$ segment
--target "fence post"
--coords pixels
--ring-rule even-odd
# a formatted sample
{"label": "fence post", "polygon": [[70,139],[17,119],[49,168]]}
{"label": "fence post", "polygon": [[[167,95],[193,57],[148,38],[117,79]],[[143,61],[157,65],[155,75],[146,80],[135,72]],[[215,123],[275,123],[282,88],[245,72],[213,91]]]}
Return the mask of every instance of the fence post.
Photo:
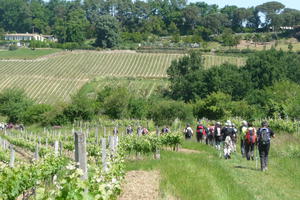
{"label": "fence post", "polygon": [[104,138],[101,139],[102,154],[102,162],[103,170],[106,171],[107,170],[106,155],[106,139]]}
{"label": "fence post", "polygon": [[15,155],[15,150],[13,149],[13,145],[11,144],[9,148],[10,148],[10,160],[9,165],[12,169],[14,167]]}
{"label": "fence post", "polygon": [[60,142],[56,141],[54,143],[54,151],[55,149],[54,153],[55,151],[55,155],[57,158],[58,154],[59,143]]}
{"label": "fence post", "polygon": [[75,132],[75,161],[80,165],[76,167],[80,167],[78,168],[82,169],[83,173],[82,179],[84,180],[88,179],[87,167],[87,163],[86,146],[86,142],[84,133],[80,132]]}
{"label": "fence post", "polygon": [[[160,157],[160,150],[157,146],[156,148],[156,151],[154,155],[156,160],[157,158],[159,161]],[[160,128],[156,127],[156,133],[158,139],[160,135],[159,129]]]}
{"label": "fence post", "polygon": [[40,145],[36,144],[36,147],[34,156],[35,160],[39,160],[39,146]]}
{"label": "fence post", "polygon": [[114,141],[113,136],[109,136],[109,145],[112,156],[114,153]]}
{"label": "fence post", "polygon": [[98,134],[99,130],[98,132],[98,127],[96,127],[95,132],[95,141],[98,146],[99,142],[99,138]]}
{"label": "fence post", "polygon": [[62,141],[59,142],[60,150],[60,156],[64,155],[63,154],[63,145]]}

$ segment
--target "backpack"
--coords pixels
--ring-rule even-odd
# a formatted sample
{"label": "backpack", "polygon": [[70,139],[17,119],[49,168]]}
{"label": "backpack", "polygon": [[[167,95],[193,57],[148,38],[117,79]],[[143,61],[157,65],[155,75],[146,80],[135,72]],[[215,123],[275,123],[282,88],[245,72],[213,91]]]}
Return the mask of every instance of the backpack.
{"label": "backpack", "polygon": [[187,128],[186,131],[186,135],[187,137],[191,137],[192,135],[191,129]]}
{"label": "backpack", "polygon": [[216,136],[219,136],[217,137],[221,136],[221,129],[222,128],[218,127],[216,129]]}
{"label": "backpack", "polygon": [[254,144],[256,142],[257,138],[257,136],[255,132],[255,129],[248,129],[246,135],[246,140],[248,144]]}
{"label": "backpack", "polygon": [[197,129],[197,133],[201,135],[206,135],[206,132],[204,126],[198,126]]}
{"label": "backpack", "polygon": [[260,141],[258,141],[262,144],[269,144],[270,142],[270,132],[268,128],[262,128],[260,131],[260,139],[259,137]]}

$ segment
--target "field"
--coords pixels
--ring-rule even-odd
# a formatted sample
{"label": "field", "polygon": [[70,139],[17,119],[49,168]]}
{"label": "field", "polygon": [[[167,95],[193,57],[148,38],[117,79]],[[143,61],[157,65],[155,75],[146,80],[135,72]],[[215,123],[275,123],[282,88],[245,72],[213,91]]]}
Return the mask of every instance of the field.
{"label": "field", "polygon": [[21,48],[15,51],[1,50],[0,53],[0,60],[7,59],[25,59],[23,60],[31,59],[35,59],[39,57],[58,52],[62,51],[59,49],[39,49],[33,50],[26,48]]}
{"label": "field", "polygon": [[[173,59],[177,59],[183,56],[182,54],[149,54],[137,53],[130,51],[118,51],[114,52],[110,51],[103,52],[89,51],[66,51],[64,52],[56,53],[30,60],[15,59],[11,60],[0,60],[0,72],[2,76],[0,82],[0,90],[13,87],[24,88],[28,96],[40,103],[54,103],[58,101],[68,101],[71,94],[75,92],[87,82],[96,78],[106,78],[108,77],[123,78],[129,77],[134,78],[153,78],[157,79],[167,77],[166,71]],[[240,66],[245,63],[246,58],[223,56],[205,55],[205,67],[209,67],[227,62]],[[150,90],[155,86],[149,86],[149,84],[145,84]]]}

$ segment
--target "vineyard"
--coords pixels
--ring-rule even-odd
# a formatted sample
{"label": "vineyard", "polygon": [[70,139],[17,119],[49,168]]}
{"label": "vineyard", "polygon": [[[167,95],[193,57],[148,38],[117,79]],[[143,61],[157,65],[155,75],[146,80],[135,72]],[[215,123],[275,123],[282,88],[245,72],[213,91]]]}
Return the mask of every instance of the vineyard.
{"label": "vineyard", "polygon": [[[218,151],[212,146],[197,143],[193,140],[183,142],[183,136],[180,132],[182,128],[181,122],[175,122],[171,128],[171,133],[160,135],[160,128],[154,126],[153,121],[118,120],[114,121],[98,119],[98,122],[75,122],[73,126],[58,129],[32,127],[27,130],[0,130],[0,200],[27,199],[97,199],[101,200],[110,199],[120,199],[124,196],[127,174],[133,173],[138,178],[139,171],[142,175],[146,173],[153,175],[153,170],[160,171],[154,176],[161,181],[156,182],[160,195],[154,195],[156,199],[181,199],[237,199],[271,199],[299,199],[300,197],[297,191],[300,183],[299,159],[298,133],[290,133],[290,137],[285,134],[277,134],[278,139],[273,140],[270,158],[270,171],[266,173],[260,172],[255,165],[255,161],[248,161],[241,157],[239,152],[233,153],[233,160],[224,160]],[[275,120],[272,125],[277,124],[278,130],[285,130],[281,124],[288,123],[281,120]],[[138,129],[139,125],[150,129],[150,134],[142,134],[142,129]],[[133,134],[126,134],[126,128],[130,123],[133,128]],[[143,188],[135,183],[131,187]],[[206,185],[204,189],[199,189],[198,185]],[[143,176],[139,179],[152,180]],[[127,199],[136,199],[131,197],[126,194]],[[134,188],[130,188],[129,192],[133,192]],[[116,127],[119,132],[114,132]],[[142,199],[154,199],[151,197]],[[136,191],[140,193],[144,191]]]}
{"label": "vineyard", "polygon": [[[68,101],[70,96],[86,83],[91,80],[98,77],[102,78],[109,77],[122,78],[126,77],[139,78],[153,78],[157,79],[166,77],[166,71],[173,60],[179,58],[183,55],[177,54],[146,54],[130,52],[99,52],[76,51],[72,52],[61,52],[46,56],[33,60],[0,60],[0,72],[2,76],[0,80],[0,90],[13,87],[24,88],[28,96],[40,103],[54,103],[58,101]],[[244,64],[246,59],[237,57],[221,56],[205,55],[205,66],[208,67],[221,64],[227,62],[240,66]],[[146,90],[151,90],[158,85],[154,81],[153,84],[146,84]]]}
{"label": "vineyard", "polygon": [[[88,197],[92,199],[112,199],[120,194],[121,184],[124,174],[124,162],[125,156],[132,154],[139,156],[149,154],[154,154],[157,159],[159,159],[159,150],[162,146],[177,147],[181,142],[182,134],[159,135],[159,132],[142,136],[141,128],[138,134],[125,135],[124,129],[120,128],[120,134],[112,134],[110,127],[86,127],[83,132],[81,127],[76,128],[82,130],[79,132],[74,129],[61,131],[51,131],[44,129],[43,132],[35,133],[23,131],[4,131],[0,133],[0,199],[6,199],[10,200],[18,198],[25,198],[33,195],[34,199],[85,199]],[[21,160],[25,153],[27,160]]]}

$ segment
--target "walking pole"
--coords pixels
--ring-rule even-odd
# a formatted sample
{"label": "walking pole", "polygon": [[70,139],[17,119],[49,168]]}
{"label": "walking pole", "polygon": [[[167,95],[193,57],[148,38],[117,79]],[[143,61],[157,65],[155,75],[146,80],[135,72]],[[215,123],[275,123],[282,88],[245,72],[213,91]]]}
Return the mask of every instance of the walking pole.
{"label": "walking pole", "polygon": [[256,151],[256,170],[258,167],[258,146],[256,142],[256,149],[255,147]]}

